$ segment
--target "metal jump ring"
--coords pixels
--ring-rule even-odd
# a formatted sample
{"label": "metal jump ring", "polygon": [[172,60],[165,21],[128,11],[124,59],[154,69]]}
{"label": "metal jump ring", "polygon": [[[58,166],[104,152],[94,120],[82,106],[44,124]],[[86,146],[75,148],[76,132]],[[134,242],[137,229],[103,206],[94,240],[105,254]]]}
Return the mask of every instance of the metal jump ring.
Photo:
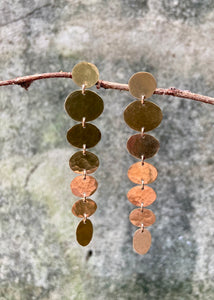
{"label": "metal jump ring", "polygon": [[141,188],[143,191],[144,189],[144,180],[141,180],[142,185]]}
{"label": "metal jump ring", "polygon": [[85,95],[85,84],[83,84],[82,87],[82,94]]}
{"label": "metal jump ring", "polygon": [[145,95],[142,95],[141,100],[141,104],[144,104]]}
{"label": "metal jump ring", "polygon": [[86,118],[84,116],[82,119],[82,127],[85,128],[85,124]]}
{"label": "metal jump ring", "polygon": [[84,193],[83,196],[83,201],[85,204],[86,200],[86,193]]}
{"label": "metal jump ring", "polygon": [[143,167],[144,164],[144,155],[141,155],[141,163]]}
{"label": "metal jump ring", "polygon": [[141,206],[141,212],[143,212],[144,205],[142,201]]}
{"label": "metal jump ring", "polygon": [[141,227],[141,232],[145,231],[144,230],[144,224],[142,222]]}
{"label": "metal jump ring", "polygon": [[86,155],[86,144],[83,144],[83,155]]}
{"label": "metal jump ring", "polygon": [[85,212],[84,214],[83,223],[86,224],[87,216]]}

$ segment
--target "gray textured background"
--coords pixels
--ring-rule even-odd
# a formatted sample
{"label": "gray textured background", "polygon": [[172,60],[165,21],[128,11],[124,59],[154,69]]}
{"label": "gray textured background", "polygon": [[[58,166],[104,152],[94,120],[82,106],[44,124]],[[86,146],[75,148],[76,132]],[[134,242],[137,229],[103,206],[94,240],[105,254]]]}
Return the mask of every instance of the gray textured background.
{"label": "gray textured background", "polygon": [[[137,161],[126,152],[126,141],[133,132],[123,121],[123,110],[133,99],[128,93],[110,90],[97,91],[104,98],[105,110],[101,117],[93,122],[102,130],[102,140],[92,151],[99,156],[101,164],[95,175],[99,183],[99,188],[92,198],[98,203],[98,211],[91,218],[94,225],[94,239],[88,247],[82,249],[75,240],[75,229],[79,221],[69,211],[76,198],[71,193],[69,185],[74,175],[69,168],[68,160],[76,150],[68,145],[66,138],[66,130],[75,123],[64,112],[64,100],[68,93],[77,88],[70,79],[50,79],[34,82],[27,92],[19,86],[0,87],[0,149],[1,241],[1,300],[57,299],[170,299],[214,299],[213,215],[214,179],[214,106],[188,100],[154,95],[151,99],[162,108],[164,117],[160,126],[151,132],[161,143],[160,152],[148,161],[156,166],[159,172],[158,179],[151,186],[156,190],[158,198],[151,208],[156,215],[156,222],[150,229],[153,240],[149,253],[142,257],[132,251],[132,235],[136,229],[127,218],[133,207],[126,198],[126,193],[133,185],[126,176],[128,166]],[[96,64],[100,71],[100,79],[127,83],[132,74],[138,71],[149,71],[156,77],[159,87],[175,87],[214,97],[213,71],[214,67],[214,2],[210,0],[144,0],[140,1],[128,0],[58,0],[7,0],[0,3],[0,79],[6,79],[28,74],[59,71],[71,71],[73,66],[80,61],[85,60]],[[90,249],[93,254],[87,260]]]}

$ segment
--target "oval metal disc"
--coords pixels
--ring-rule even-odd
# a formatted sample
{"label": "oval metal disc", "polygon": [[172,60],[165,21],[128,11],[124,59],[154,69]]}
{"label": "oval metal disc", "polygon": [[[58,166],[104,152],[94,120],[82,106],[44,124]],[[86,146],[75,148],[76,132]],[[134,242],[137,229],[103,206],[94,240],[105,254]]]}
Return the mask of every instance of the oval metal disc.
{"label": "oval metal disc", "polygon": [[128,84],[129,86],[129,90],[130,94],[136,98],[141,100],[143,95],[144,97],[145,95],[145,99],[148,98],[153,95],[154,92],[157,86],[155,78],[150,73],[146,72],[140,72],[136,73],[130,78]]}
{"label": "oval metal disc", "polygon": [[130,166],[127,174],[129,179],[133,182],[137,184],[142,184],[142,179],[144,182],[144,184],[149,184],[155,181],[157,177],[158,173],[156,168],[152,165],[146,162],[142,165],[142,162],[138,162]]}
{"label": "oval metal disc", "polygon": [[144,189],[143,190],[141,186],[136,186],[129,190],[127,194],[127,197],[130,202],[134,205],[139,206],[143,203],[144,208],[145,207],[150,205],[156,200],[156,196],[157,197],[155,192],[151,187],[147,186],[144,185]]}
{"label": "oval metal disc", "polygon": [[[84,170],[86,170],[86,173],[89,174],[95,172],[99,165],[99,161],[98,157],[94,154],[88,151],[85,152],[85,154],[83,154],[83,151],[78,151],[77,153],[73,154],[69,161],[69,165],[70,167],[75,173],[82,174],[84,173]],[[87,176],[86,177],[87,179]]]}
{"label": "oval metal disc", "polygon": [[82,199],[80,199],[73,204],[72,209],[72,213],[76,216],[80,218],[83,218],[85,213],[87,217],[88,217],[95,213],[97,206],[95,202],[94,201],[90,199],[86,199],[84,203],[84,200]]}
{"label": "oval metal disc", "polygon": [[76,177],[72,180],[70,185],[72,193],[76,196],[80,197],[84,197],[84,193],[86,198],[87,197],[88,197],[94,193],[97,189],[98,185],[97,180],[93,177],[88,175],[84,179],[84,176],[78,176]]}
{"label": "oval metal disc", "polygon": [[158,126],[161,122],[163,115],[162,117],[162,112],[160,108],[156,105],[149,101],[145,101],[142,105],[141,101],[137,100],[127,106],[124,112],[124,119],[128,126],[137,131],[141,131],[143,127],[145,132],[152,130]]}
{"label": "oval metal disc", "polygon": [[92,86],[96,84],[96,83],[99,79],[99,72],[97,68],[94,64],[86,62],[79,62],[81,63],[76,64],[72,70],[72,78],[75,83],[79,86],[85,85],[86,88],[92,87]]}
{"label": "oval metal disc", "polygon": [[154,213],[151,210],[143,208],[143,211],[141,211],[141,208],[137,208],[132,211],[129,216],[129,219],[132,224],[136,226],[141,227],[142,224],[146,227],[150,226],[155,223],[156,218]]}
{"label": "oval metal disc", "polygon": [[89,90],[86,90],[84,95],[81,90],[79,91],[75,91],[68,95],[65,101],[65,109],[69,116],[73,119],[77,121],[82,121],[83,117],[85,117],[86,122],[91,121],[95,119],[100,116],[101,113],[103,112],[104,106],[102,98],[97,94],[96,93]]}
{"label": "oval metal disc", "polygon": [[142,255],[147,253],[150,248],[152,239],[151,236],[150,232],[146,229],[143,230],[143,233],[141,229],[139,229],[134,233],[133,240],[133,248],[138,254]]}
{"label": "oval metal disc", "polygon": [[160,146],[159,141],[152,136],[147,134],[140,134],[136,134],[132,136],[131,136],[128,141],[127,144],[127,148],[130,154],[137,158],[142,158],[143,155],[145,159],[149,158],[155,155],[158,151]]}
{"label": "oval metal disc", "polygon": [[84,128],[82,125],[83,124],[78,124],[69,129],[67,133],[67,139],[70,144],[78,148],[83,148],[83,144],[86,144],[86,148],[90,148],[93,147],[100,141],[101,137],[101,133],[99,129],[94,125],[92,124],[86,123]]}
{"label": "oval metal disc", "polygon": [[93,226],[90,220],[88,219],[87,219],[84,224],[83,219],[79,224],[76,231],[76,238],[78,242],[81,246],[87,246],[90,242],[92,238],[93,234]]}

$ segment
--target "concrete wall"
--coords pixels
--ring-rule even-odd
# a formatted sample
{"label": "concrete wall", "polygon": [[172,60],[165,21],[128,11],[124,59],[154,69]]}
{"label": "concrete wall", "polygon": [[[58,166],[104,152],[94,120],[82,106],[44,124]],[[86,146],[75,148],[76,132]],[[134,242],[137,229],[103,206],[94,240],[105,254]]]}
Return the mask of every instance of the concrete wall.
{"label": "concrete wall", "polygon": [[[95,175],[100,187],[91,198],[97,202],[98,210],[91,218],[94,225],[94,236],[90,245],[82,249],[75,240],[75,229],[79,220],[71,214],[70,209],[77,198],[71,194],[69,183],[75,177],[68,165],[68,160],[75,151],[66,141],[66,131],[75,123],[64,113],[64,98],[78,87],[69,79],[49,79],[34,82],[27,92],[19,86],[0,87],[0,145],[1,245],[1,299],[14,300],[45,299],[96,299],[100,300],[113,299],[214,299],[213,217],[214,205],[214,159],[213,155],[214,139],[214,106],[183,99],[155,95],[150,99],[160,106],[164,116],[161,125],[150,133],[160,141],[161,147],[157,155],[149,160],[159,171],[158,179],[151,185],[159,195],[151,208],[156,215],[156,223],[149,229],[152,235],[152,246],[147,256],[140,256],[132,251],[132,235],[136,229],[129,221],[128,216],[133,207],[126,198],[126,193],[133,185],[126,176],[129,166],[136,161],[126,151],[126,141],[133,132],[123,121],[123,110],[133,99],[128,93],[110,90],[98,90],[99,95],[103,98],[105,105],[104,113],[94,123],[102,131],[102,141],[91,151],[99,156],[101,164]],[[131,0],[57,0],[7,0],[0,3],[0,79],[7,79],[23,75],[46,72],[71,71],[73,66],[80,61],[85,60],[96,64],[100,71],[100,79],[126,83],[132,74],[139,71],[149,71],[156,77],[159,87],[175,87],[214,97],[213,71],[214,67],[214,6],[211,0],[188,0],[184,1],[154,0],[135,1]]]}

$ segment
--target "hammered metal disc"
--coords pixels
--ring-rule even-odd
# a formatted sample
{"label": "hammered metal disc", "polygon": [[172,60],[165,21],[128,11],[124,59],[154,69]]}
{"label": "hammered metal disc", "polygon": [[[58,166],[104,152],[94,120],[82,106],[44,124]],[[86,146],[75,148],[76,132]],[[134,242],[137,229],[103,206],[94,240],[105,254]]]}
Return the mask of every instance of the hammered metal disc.
{"label": "hammered metal disc", "polygon": [[142,255],[147,253],[150,248],[151,244],[151,240],[152,240],[150,232],[146,229],[143,230],[143,233],[141,229],[139,229],[134,233],[133,240],[133,248],[138,254]]}
{"label": "hammered metal disc", "polygon": [[85,122],[91,121],[95,119],[100,116],[101,113],[103,112],[104,106],[102,98],[97,94],[96,93],[89,90],[86,90],[84,95],[81,90],[79,91],[75,91],[68,95],[65,101],[65,109],[69,116],[73,119],[77,121],[82,121],[83,117],[85,117]]}
{"label": "hammered metal disc", "polygon": [[156,218],[154,213],[151,210],[143,208],[143,211],[141,211],[141,208],[137,208],[132,211],[129,216],[129,219],[132,224],[136,226],[141,227],[142,224],[146,227],[150,226],[155,223]]}
{"label": "hammered metal disc", "polygon": [[144,185],[144,189],[143,190],[141,186],[136,186],[129,190],[128,194],[127,192],[127,197],[130,202],[134,205],[139,206],[143,203],[144,208],[145,207],[150,205],[156,200],[156,196],[157,197],[155,192],[151,187]]}
{"label": "hammered metal disc", "polygon": [[72,180],[70,185],[72,193],[76,196],[81,197],[88,197],[94,193],[97,189],[98,185],[97,181],[94,177],[87,175],[84,179],[84,176],[78,176],[76,177]]}
{"label": "hammered metal disc", "polygon": [[86,170],[86,173],[89,174],[95,172],[99,165],[99,161],[98,157],[94,154],[88,151],[85,152],[85,154],[83,154],[83,151],[79,151],[74,154],[71,157],[69,161],[69,165],[70,167],[75,173],[82,174],[84,173],[84,170]]}
{"label": "hammered metal disc", "polygon": [[141,101],[137,100],[127,106],[124,112],[124,119],[128,126],[137,131],[141,131],[143,127],[145,132],[152,130],[158,126],[161,122],[163,116],[161,110],[158,106],[153,103],[149,101],[145,101],[142,105]]}
{"label": "hammered metal disc", "polygon": [[154,92],[157,86],[155,78],[150,73],[146,72],[139,72],[137,73],[136,73],[130,78],[128,83],[129,87],[129,90],[130,94],[136,98],[141,100],[143,95],[144,97],[145,95],[145,99],[151,97]]}
{"label": "hammered metal disc", "polygon": [[156,168],[152,165],[146,162],[142,165],[142,162],[138,162],[130,166],[127,174],[129,179],[133,182],[137,184],[142,184],[142,179],[144,182],[144,184],[149,184],[155,181],[157,177],[158,173]]}
{"label": "hammered metal disc", "polygon": [[83,148],[83,144],[85,144],[87,149],[88,148],[94,147],[100,140],[101,138],[101,133],[99,129],[94,125],[89,123],[86,123],[84,128],[82,125],[83,124],[78,124],[69,129],[67,133],[67,139],[70,144],[78,148]]}
{"label": "hammered metal disc", "polygon": [[99,78],[99,72],[97,68],[94,64],[86,62],[81,62],[77,64],[76,64],[72,70],[72,78],[75,83],[79,86],[85,85],[86,88],[93,87],[91,86],[95,85]]}
{"label": "hammered metal disc", "polygon": [[87,217],[88,217],[95,213],[97,207],[96,203],[92,200],[90,199],[86,199],[85,201],[82,199],[80,199],[73,204],[72,209],[72,213],[76,216],[80,218],[83,218],[85,213]]}
{"label": "hammered metal disc", "polygon": [[90,242],[92,238],[93,234],[93,226],[90,220],[88,219],[87,219],[84,225],[83,219],[79,224],[76,231],[76,238],[78,242],[81,246],[87,246]]}
{"label": "hammered metal disc", "polygon": [[127,148],[130,154],[137,158],[142,158],[143,155],[145,160],[146,159],[149,158],[155,155],[158,151],[160,146],[159,141],[152,136],[147,134],[140,134],[136,134],[132,136],[131,136],[128,141],[127,144]]}

